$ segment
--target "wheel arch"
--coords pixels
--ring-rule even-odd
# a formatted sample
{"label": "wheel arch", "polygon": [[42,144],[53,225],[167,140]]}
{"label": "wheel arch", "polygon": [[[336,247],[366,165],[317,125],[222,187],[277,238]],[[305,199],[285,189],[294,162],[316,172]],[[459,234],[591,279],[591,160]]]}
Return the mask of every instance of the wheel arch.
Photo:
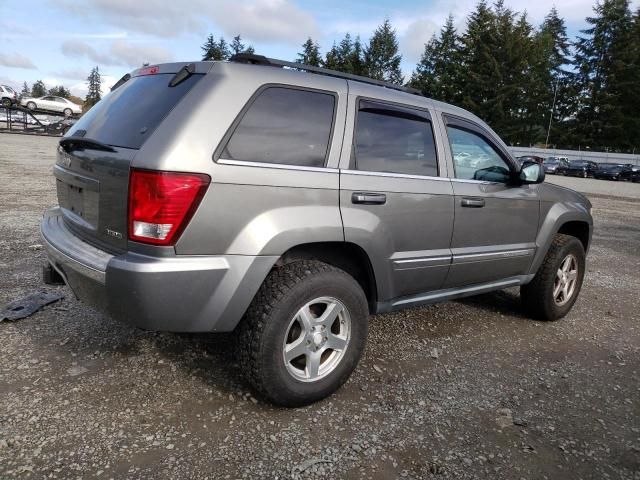
{"label": "wheel arch", "polygon": [[302,244],[294,246],[281,255],[276,263],[275,267],[302,260],[315,260],[323,262],[343,270],[354,278],[362,288],[366,296],[370,313],[375,313],[378,297],[376,279],[371,261],[367,253],[359,245],[349,242],[327,241]]}

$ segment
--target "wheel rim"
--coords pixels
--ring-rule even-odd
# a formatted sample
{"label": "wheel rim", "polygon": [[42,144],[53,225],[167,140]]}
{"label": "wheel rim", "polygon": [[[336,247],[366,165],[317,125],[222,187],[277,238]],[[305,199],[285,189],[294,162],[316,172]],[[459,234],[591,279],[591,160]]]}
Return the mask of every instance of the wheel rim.
{"label": "wheel rim", "polygon": [[574,295],[576,288],[578,276],[578,263],[576,258],[573,254],[569,254],[562,261],[557,271],[554,285],[553,294],[554,302],[559,306],[565,305]]}
{"label": "wheel rim", "polygon": [[348,311],[342,302],[332,297],[319,297],[305,304],[295,315],[290,322],[286,332],[283,344],[283,359],[287,370],[295,379],[306,382],[313,382],[324,378],[335,370],[344,356],[349,344],[351,333],[351,319]]}
{"label": "wheel rim", "polygon": [[27,102],[27,106],[30,110],[34,110],[36,106],[35,103],[31,102],[29,102],[28,104]]}

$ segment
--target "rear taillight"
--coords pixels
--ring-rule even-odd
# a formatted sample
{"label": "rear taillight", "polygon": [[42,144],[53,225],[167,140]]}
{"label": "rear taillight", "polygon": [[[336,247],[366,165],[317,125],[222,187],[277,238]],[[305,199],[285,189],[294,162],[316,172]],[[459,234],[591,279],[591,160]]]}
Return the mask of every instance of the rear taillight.
{"label": "rear taillight", "polygon": [[197,208],[210,182],[210,177],[202,174],[139,170],[133,169],[130,176],[129,191],[128,220],[128,231],[130,240],[157,245],[174,245]]}

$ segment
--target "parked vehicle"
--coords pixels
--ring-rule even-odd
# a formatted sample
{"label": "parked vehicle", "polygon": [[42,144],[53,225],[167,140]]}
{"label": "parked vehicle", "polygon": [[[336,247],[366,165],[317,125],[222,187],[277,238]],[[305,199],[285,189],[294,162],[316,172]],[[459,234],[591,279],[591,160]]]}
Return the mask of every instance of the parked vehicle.
{"label": "parked vehicle", "polygon": [[566,175],[567,170],[569,167],[569,162],[564,159],[556,157],[550,157],[546,159],[543,162],[545,173]]}
{"label": "parked vehicle", "polygon": [[59,112],[68,117],[74,114],[78,115],[82,113],[82,108],[78,105],[65,98],[50,95],[37,98],[23,98],[20,105],[24,106],[33,111],[38,110],[42,111]]}
{"label": "parked vehicle", "polygon": [[526,156],[522,156],[516,157],[516,158],[520,164],[521,164],[526,161],[534,162],[543,165],[545,159],[542,157],[537,156],[533,155],[524,155]]}
{"label": "parked vehicle", "polygon": [[598,165],[597,169],[594,173],[594,178],[600,179],[620,181],[623,180],[632,180],[632,169],[629,165],[610,163],[602,163]]}
{"label": "parked vehicle", "polygon": [[15,104],[17,104],[18,100],[18,95],[16,91],[12,87],[5,85],[0,85],[0,105],[4,107],[9,107]]}
{"label": "parked vehicle", "polygon": [[[55,169],[59,206],[46,212],[40,228],[50,263],[81,300],[118,319],[146,329],[186,332],[235,332],[239,362],[252,386],[272,403],[289,406],[305,405],[330,395],[344,383],[358,363],[364,347],[370,315],[519,286],[526,315],[553,321],[566,315],[578,297],[585,272],[585,259],[592,233],[591,203],[581,194],[543,182],[545,173],[539,164],[526,161],[520,168],[500,138],[481,120],[465,110],[414,94],[411,89],[304,65],[243,54],[227,62],[171,63],[136,69],[77,122],[60,142]],[[474,168],[461,152],[483,160]]]}
{"label": "parked vehicle", "polygon": [[564,169],[564,173],[565,175],[581,177],[586,178],[595,176],[594,174],[598,167],[598,163],[591,161],[579,160],[569,161],[569,166]]}
{"label": "parked vehicle", "polygon": [[633,165],[630,167],[632,171],[631,174],[631,178],[632,182],[636,183],[640,183],[640,165]]}

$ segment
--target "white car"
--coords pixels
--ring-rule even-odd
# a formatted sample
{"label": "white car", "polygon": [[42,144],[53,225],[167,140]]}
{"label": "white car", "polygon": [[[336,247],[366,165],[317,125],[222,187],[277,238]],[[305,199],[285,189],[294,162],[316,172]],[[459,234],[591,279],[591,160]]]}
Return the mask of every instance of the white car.
{"label": "white car", "polygon": [[0,104],[5,107],[10,107],[12,104],[17,103],[18,96],[16,91],[12,87],[5,85],[0,85]]}
{"label": "white car", "polygon": [[25,98],[21,100],[21,105],[26,107],[30,110],[38,110],[64,113],[67,117],[73,114],[78,114],[82,113],[82,108],[78,105],[65,98],[50,95],[37,98]]}

